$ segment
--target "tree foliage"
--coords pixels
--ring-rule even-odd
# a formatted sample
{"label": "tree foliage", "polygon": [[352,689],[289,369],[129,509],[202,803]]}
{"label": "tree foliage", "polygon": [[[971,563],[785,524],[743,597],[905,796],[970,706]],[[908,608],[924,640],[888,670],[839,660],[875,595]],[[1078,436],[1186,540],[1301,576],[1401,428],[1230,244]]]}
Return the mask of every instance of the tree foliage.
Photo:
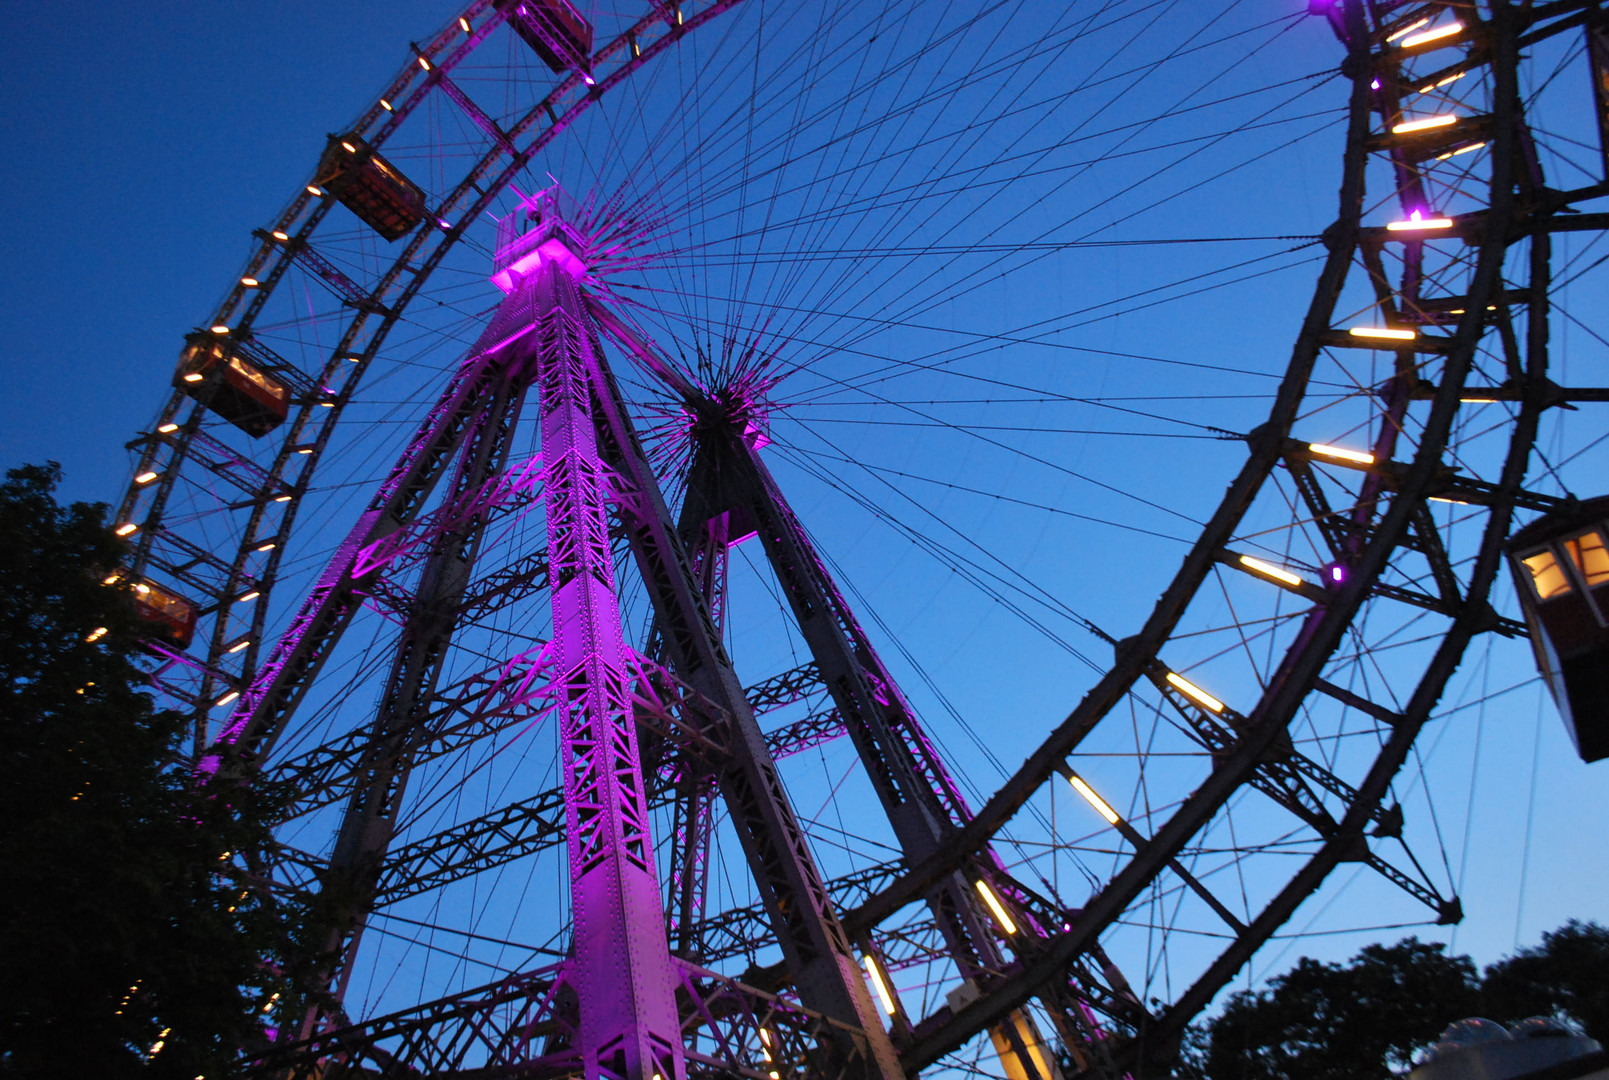
{"label": "tree foliage", "polygon": [[1290,972],[1271,980],[1267,989],[1237,993],[1210,1023],[1203,1071],[1214,1080],[1233,1077],[1254,1080],[1301,1077],[1311,1080],[1349,1080],[1369,1076],[1383,1077],[1408,1064],[1414,1050],[1433,1041],[1449,1021],[1471,1014],[1479,1003],[1477,968],[1467,957],[1445,956],[1444,945],[1409,938],[1394,945],[1368,945],[1348,964],[1322,963],[1303,957]]}
{"label": "tree foliage", "polygon": [[1344,965],[1305,958],[1262,989],[1236,992],[1215,1017],[1191,1029],[1185,1040],[1179,1073],[1202,1080],[1382,1080],[1411,1066],[1416,1052],[1432,1044],[1449,1022],[1478,1015],[1509,1024],[1534,1015],[1550,1015],[1575,1022],[1601,1041],[1609,1041],[1609,931],[1596,923],[1572,922],[1543,936],[1543,943],[1492,964],[1482,976],[1468,956],[1447,956],[1444,945],[1407,938],[1393,945],[1369,945]]}
{"label": "tree foliage", "polygon": [[54,465],[12,469],[0,487],[0,886],[6,918],[0,921],[0,1076],[225,1076],[238,1048],[261,1036],[264,1005],[282,981],[272,962],[282,940],[282,919],[247,888],[241,853],[266,848],[273,793],[220,783],[199,792],[190,770],[179,764],[186,729],[178,714],[154,710],[141,667],[143,629],[118,568],[124,545],[105,525],[102,505],[55,503],[59,469]]}
{"label": "tree foliage", "polygon": [[1544,933],[1541,945],[1525,948],[1487,968],[1482,989],[1482,1015],[1508,1023],[1533,1015],[1554,1015],[1574,1020],[1599,1041],[1609,1046],[1609,930],[1597,923],[1572,920],[1555,931]]}

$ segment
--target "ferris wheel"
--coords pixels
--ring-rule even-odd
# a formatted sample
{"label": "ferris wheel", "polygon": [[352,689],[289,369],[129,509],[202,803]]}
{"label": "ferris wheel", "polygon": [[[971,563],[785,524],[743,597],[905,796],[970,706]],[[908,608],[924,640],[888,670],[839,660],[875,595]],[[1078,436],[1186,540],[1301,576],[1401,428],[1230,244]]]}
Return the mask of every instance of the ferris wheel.
{"label": "ferris wheel", "polygon": [[211,318],[187,335],[166,404],[145,433],[118,518],[138,610],[159,630],[153,685],[191,718],[200,772],[283,783],[297,793],[272,860],[250,864],[263,900],[317,910],[305,1001],[268,1001],[273,1034],[245,1051],[259,1075],[693,1076],[1146,1075],[1168,1059],[1185,1027],[1281,928],[1455,923],[1463,912],[1420,735],[1488,699],[1468,674],[1537,651],[1567,710],[1605,624],[1557,619],[1609,578],[1597,493],[1606,344],[1587,315],[1604,301],[1600,243],[1609,34],[1593,4],[1322,3],[1300,12],[1143,0],[982,6],[651,2],[620,11],[562,0],[477,0],[425,39],[359,119],[330,135]]}

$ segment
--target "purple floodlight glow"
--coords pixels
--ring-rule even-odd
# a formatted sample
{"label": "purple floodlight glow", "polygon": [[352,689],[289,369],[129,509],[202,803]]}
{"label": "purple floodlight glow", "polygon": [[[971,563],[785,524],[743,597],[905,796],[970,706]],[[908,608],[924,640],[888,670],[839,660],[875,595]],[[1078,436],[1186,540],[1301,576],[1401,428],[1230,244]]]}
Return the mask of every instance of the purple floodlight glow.
{"label": "purple floodlight glow", "polygon": [[521,279],[537,272],[546,263],[553,263],[573,278],[581,279],[587,274],[587,265],[559,238],[550,238],[537,243],[530,251],[514,260],[494,274],[490,280],[506,293],[513,293]]}
{"label": "purple floodlight glow", "polygon": [[1381,81],[1377,78],[1371,81],[1371,89],[1375,90],[1377,91],[1381,89]]}
{"label": "purple floodlight glow", "polygon": [[1332,564],[1329,568],[1329,576],[1332,582],[1336,584],[1340,584],[1344,582],[1346,575],[1344,567],[1340,564]]}

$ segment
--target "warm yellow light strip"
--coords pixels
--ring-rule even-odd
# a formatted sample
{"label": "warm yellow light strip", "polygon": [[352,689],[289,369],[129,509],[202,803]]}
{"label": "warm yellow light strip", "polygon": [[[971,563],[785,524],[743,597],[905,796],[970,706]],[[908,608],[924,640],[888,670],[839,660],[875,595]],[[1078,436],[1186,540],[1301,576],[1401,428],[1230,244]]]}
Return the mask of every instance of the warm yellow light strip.
{"label": "warm yellow light strip", "polygon": [[1074,788],[1095,810],[1111,824],[1117,824],[1120,819],[1118,814],[1078,775],[1074,774],[1069,776],[1069,781]]}
{"label": "warm yellow light strip", "polygon": [[1293,587],[1299,586],[1303,583],[1300,577],[1272,564],[1248,555],[1241,555],[1238,559],[1239,563],[1248,569],[1282,584]]}
{"label": "warm yellow light strip", "polygon": [[1364,465],[1372,465],[1376,461],[1373,454],[1325,444],[1315,444],[1309,443],[1309,450],[1312,454],[1348,463]]}
{"label": "warm yellow light strip", "polygon": [[1017,932],[1017,927],[1001,903],[984,880],[980,879],[976,883],[976,889],[999,923],[1006,934],[1010,935]]}
{"label": "warm yellow light strip", "polygon": [[1361,338],[1411,341],[1417,337],[1417,332],[1410,329],[1404,329],[1360,326],[1349,328],[1348,333],[1352,336]]}
{"label": "warm yellow light strip", "polygon": [[1443,114],[1400,123],[1391,128],[1392,134],[1408,134],[1453,125],[1458,121],[1459,117],[1452,114]]}
{"label": "warm yellow light strip", "polygon": [[1214,713],[1222,712],[1225,706],[1222,702],[1184,678],[1173,672],[1169,672],[1166,677],[1167,681],[1182,693]]}
{"label": "warm yellow light strip", "polygon": [[1434,83],[1421,87],[1417,92],[1421,94],[1427,94],[1434,90],[1450,84],[1463,78],[1468,75],[1468,71],[1461,71],[1448,76]]}
{"label": "warm yellow light strip", "polygon": [[887,1014],[891,1016],[896,1015],[897,1007],[891,991],[879,966],[872,955],[868,954],[863,956],[863,964]]}
{"label": "warm yellow light strip", "polygon": [[1453,151],[1438,155],[1437,160],[1445,160],[1484,148],[1486,144],[1484,141],[1471,144]]}
{"label": "warm yellow light strip", "polygon": [[1397,30],[1386,38],[1386,42],[1390,43],[1402,38],[1416,30],[1426,25],[1431,21],[1428,16],[1419,19]]}
{"label": "warm yellow light strip", "polygon": [[1388,231],[1398,232],[1447,229],[1452,227],[1453,221],[1448,218],[1443,217],[1391,222],[1386,227]]}
{"label": "warm yellow light strip", "polygon": [[1400,48],[1409,49],[1459,33],[1463,28],[1463,24],[1457,20],[1448,24],[1407,38],[1402,41]]}

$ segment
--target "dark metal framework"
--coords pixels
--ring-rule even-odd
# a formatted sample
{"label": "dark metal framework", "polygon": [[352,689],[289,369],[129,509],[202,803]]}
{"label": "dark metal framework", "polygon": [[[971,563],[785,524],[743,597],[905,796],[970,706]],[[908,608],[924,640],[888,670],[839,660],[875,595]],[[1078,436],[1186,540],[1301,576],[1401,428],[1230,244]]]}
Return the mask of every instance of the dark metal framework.
{"label": "dark metal framework", "polygon": [[[1341,863],[1366,864],[1448,923],[1461,911],[1406,850],[1391,785],[1472,639],[1525,632],[1488,603],[1515,512],[1551,505],[1523,484],[1543,411],[1605,392],[1561,389],[1547,378],[1551,233],[1602,227],[1602,215],[1570,213],[1609,187],[1549,188],[1527,127],[1519,79],[1522,50],[1598,17],[1586,0],[1527,5],[1371,2],[1320,4],[1344,47],[1349,109],[1338,218],[1323,236],[1328,255],[1267,422],[1246,436],[1251,453],[1141,630],[1116,644],[1116,662],[1005,784],[977,808],[970,806],[764,463],[763,383],[698,384],[620,317],[606,288],[613,243],[608,213],[540,223],[528,234],[568,243],[581,269],[544,269],[540,285],[511,292],[272,649],[265,640],[268,604],[298,507],[330,436],[387,333],[462,231],[590,102],[735,1],[661,6],[587,58],[517,124],[499,127],[452,79],[453,70],[509,18],[508,6],[482,0],[425,46],[353,131],[368,153],[437,90],[487,136],[488,148],[430,211],[386,276],[359,282],[316,247],[329,196],[311,184],[262,241],[209,331],[226,349],[261,358],[251,327],[267,295],[294,265],[329,287],[353,313],[322,369],[297,380],[293,414],[268,453],[241,452],[213,433],[205,397],[176,392],[139,447],[138,471],[119,512],[137,577],[170,582],[204,607],[205,657],[163,649],[156,685],[193,715],[204,770],[263,771],[300,791],[296,815],[345,806],[329,852],[285,852],[275,887],[321,893],[334,916],[319,977],[340,997],[369,918],[388,905],[570,842],[573,918],[614,905],[614,939],[654,971],[659,1003],[614,1001],[597,927],[577,928],[565,961],[379,1019],[308,1010],[295,1038],[252,1053],[257,1075],[591,1073],[662,1080],[689,1075],[910,1077],[987,1032],[1009,1072],[1053,1080],[1053,1037],[1083,1075],[1148,1075],[1165,1064],[1185,1026]],[[561,784],[408,844],[391,844],[412,771],[550,715],[561,716],[567,763],[609,750],[611,782],[572,767]],[[899,858],[832,879],[822,873],[778,774],[777,761],[843,735],[848,738],[899,847]],[[1238,706],[1212,695],[1210,664],[1183,674],[1165,661],[1206,581],[1239,573],[1303,605],[1283,622],[1278,665]],[[1078,905],[999,853],[1016,821],[1052,785],[1071,782],[1122,839],[1120,866]],[[1139,816],[1103,798],[1080,758],[1106,718],[1137,707],[1156,711],[1200,754],[1201,770],[1165,810]],[[275,749],[354,617],[367,606],[396,624],[385,690],[368,721],[321,745],[285,756]],[[744,689],[723,643],[727,549],[753,530],[812,662]],[[1159,889],[1199,904],[1225,944],[1171,1000],[1141,1002],[1103,943]],[[1219,895],[1201,866],[1203,839],[1247,791],[1267,800],[1305,840],[1299,869],[1246,910]],[[687,420],[693,452],[683,500],[674,515],[608,362],[606,346],[666,386]],[[1385,353],[1391,372],[1368,394],[1367,450],[1305,441],[1303,402],[1316,371],[1362,351]],[[1370,649],[1368,621],[1383,609],[1430,613],[1440,628],[1409,692],[1392,705],[1342,678],[1342,656]],[[557,596],[581,576],[605,586],[628,558],[655,613],[650,645],[604,660],[574,652],[620,616],[589,600],[587,632],[575,637]],[[546,594],[554,602],[554,635],[448,679],[442,662],[462,626]],[[1318,574],[1296,574],[1253,557],[1246,524],[1265,503],[1287,499],[1327,553]],[[242,493],[224,549],[163,520],[179,475],[205,473]],[[1314,709],[1365,717],[1383,733],[1368,761],[1344,770],[1303,751],[1291,732]],[[1454,434],[1460,411],[1479,401],[1512,406],[1490,480],[1464,476]],[[711,910],[707,859],[720,814],[738,838],[758,902]],[[545,504],[547,546],[478,575],[475,554],[491,527]],[[946,1003],[915,1016],[887,989],[891,972],[925,963],[959,978]],[[1415,125],[1409,99],[1459,78],[1481,88],[1446,122]],[[543,455],[518,461],[512,436],[529,393],[543,414]],[[658,882],[646,815],[663,807],[673,822],[667,881]],[[1454,500],[1478,516],[1478,543],[1453,538],[1432,502]],[[605,907],[587,907],[584,879],[607,858],[620,863]],[[819,707],[768,731],[757,717],[809,698]],[[563,472],[549,439],[586,443]],[[1374,207],[1392,203],[1402,221],[1367,225]],[[207,713],[230,705],[223,732],[209,739]],[[714,969],[739,957],[751,962],[741,979]],[[781,957],[760,965],[757,939]]]}

